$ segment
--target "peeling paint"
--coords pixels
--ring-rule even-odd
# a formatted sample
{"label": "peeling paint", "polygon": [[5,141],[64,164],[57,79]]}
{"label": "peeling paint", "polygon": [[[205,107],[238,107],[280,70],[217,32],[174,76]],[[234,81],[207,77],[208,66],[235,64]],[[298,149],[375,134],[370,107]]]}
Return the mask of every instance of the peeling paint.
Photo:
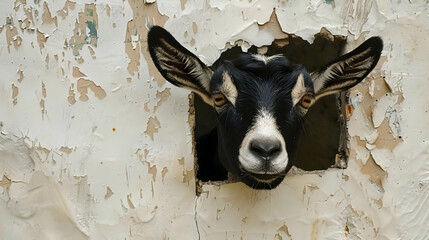
{"label": "peeling paint", "polygon": [[79,67],[75,66],[73,66],[73,70],[72,75],[74,78],[78,78],[87,77],[85,74],[80,71]]}
{"label": "peeling paint", "polygon": [[186,183],[189,183],[190,181],[195,179],[194,174],[194,170],[192,169],[193,170],[186,171],[184,172],[182,181]]}
{"label": "peeling paint", "polygon": [[373,113],[372,118],[374,126],[377,128],[381,125],[381,122],[385,119],[387,111],[392,112],[392,106],[396,104],[398,100],[398,95],[387,94],[384,96],[379,100],[378,101],[373,110]]}
{"label": "peeling paint", "polygon": [[16,85],[12,83],[12,101],[15,106],[17,103],[17,99],[18,93],[19,91],[17,86]]}
{"label": "peeling paint", "polygon": [[171,88],[167,88],[160,92],[158,91],[157,90],[156,97],[159,99],[156,106],[154,106],[153,112],[157,112],[155,111],[160,107],[162,103],[166,101],[171,94],[170,89]]}
{"label": "peeling paint", "polygon": [[144,133],[150,136],[151,140],[154,140],[154,133],[157,133],[159,128],[161,127],[160,123],[157,118],[158,117],[150,117],[147,123],[147,127]]}
{"label": "peeling paint", "polygon": [[79,56],[80,54],[79,52],[85,44],[89,44],[95,47],[97,46],[98,38],[97,30],[98,28],[98,15],[96,9],[96,4],[85,4],[85,8],[83,12],[79,12],[79,16],[75,23],[75,27],[73,31],[73,37],[71,37],[69,41],[66,42],[66,46],[71,47],[75,56]]}
{"label": "peeling paint", "polygon": [[21,83],[24,77],[23,71],[19,69],[18,72],[19,75],[18,82]]}
{"label": "peeling paint", "polygon": [[69,94],[67,98],[68,102],[71,104],[77,103],[76,102],[74,89],[74,85],[73,82],[69,88]]}
{"label": "peeling paint", "polygon": [[10,54],[10,46],[14,45],[16,51],[21,44],[22,40],[20,36],[18,36],[18,32],[16,27],[13,24],[12,18],[9,18],[9,16],[6,20],[7,24],[3,27],[6,29],[6,39],[8,47],[8,51]]}
{"label": "peeling paint", "polygon": [[43,24],[48,24],[55,23],[56,26],[58,26],[57,17],[52,17],[51,13],[49,9],[48,4],[47,2],[44,2],[43,7],[44,5],[43,15],[42,13],[42,18]]}
{"label": "peeling paint", "polygon": [[72,11],[74,10],[76,6],[76,2],[74,2],[67,0],[64,5],[64,7],[60,10],[57,11],[57,15],[63,18],[64,20],[69,14],[69,10]]}
{"label": "peeling paint", "polygon": [[168,171],[168,168],[166,167],[164,167],[161,172],[162,180],[163,184],[164,182],[164,178]]}
{"label": "peeling paint", "polygon": [[353,114],[351,117],[349,125],[349,132],[350,136],[358,136],[361,140],[365,140],[369,143],[371,144],[375,142],[378,136],[378,133],[374,128],[372,124],[368,119],[365,113],[362,108],[359,106],[354,109]]}
{"label": "peeling paint", "polygon": [[107,186],[106,191],[105,198],[104,196],[105,200],[106,200],[110,198],[114,193],[113,192],[109,186]]}
{"label": "peeling paint", "polygon": [[65,146],[61,146],[59,150],[59,151],[63,152],[67,154],[71,154],[72,152],[72,148],[67,147]]}
{"label": "peeling paint", "polygon": [[148,173],[152,175],[152,180],[155,181],[156,179],[157,172],[157,168],[156,165],[150,166],[152,165],[148,162],[145,163],[148,165]]}
{"label": "peeling paint", "polygon": [[40,48],[44,48],[45,46],[46,41],[47,43],[48,36],[47,36],[38,29],[37,32],[37,41],[39,45]]}
{"label": "peeling paint", "polygon": [[95,96],[96,97],[101,100],[102,99],[106,97],[106,93],[104,89],[99,86],[98,86],[93,82],[89,80],[83,79],[85,78],[81,78],[77,80],[77,89],[80,94],[80,95],[79,99],[82,101],[88,101],[89,97],[88,96],[88,89],[91,89]]}

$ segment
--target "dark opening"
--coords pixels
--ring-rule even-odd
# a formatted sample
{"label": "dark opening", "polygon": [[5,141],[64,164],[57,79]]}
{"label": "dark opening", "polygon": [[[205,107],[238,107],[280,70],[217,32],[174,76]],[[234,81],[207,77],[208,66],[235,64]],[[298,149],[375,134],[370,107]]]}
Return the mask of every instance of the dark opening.
{"label": "dark opening", "polygon": [[[322,98],[313,106],[309,110],[305,118],[304,129],[300,142],[295,162],[295,166],[307,171],[318,170],[324,170],[335,165],[341,165],[337,161],[344,160],[347,155],[345,145],[346,140],[344,128],[345,124],[344,114],[345,104],[345,93],[340,96],[332,95]],[[259,48],[251,47],[248,52],[263,54],[267,56],[282,54],[288,58],[291,62],[304,65],[309,72],[314,71],[322,67],[339,56],[346,42],[345,36],[334,36],[327,33],[316,35],[313,43],[311,44],[299,37],[290,34],[287,38],[275,40],[270,46],[266,46]],[[195,95],[194,99],[195,115],[195,121],[194,136],[197,141],[197,164],[201,170],[197,172],[197,179],[204,182],[211,181],[220,181],[227,180],[228,176],[227,172],[221,167],[208,165],[205,159],[216,151],[216,149],[211,150],[207,144],[215,145],[216,144],[204,141],[204,136],[210,133],[216,123],[215,111],[209,106],[203,102],[199,96]],[[242,53],[240,46],[235,46],[223,53],[217,62],[227,59],[233,59]],[[198,140],[203,138],[203,142]]]}

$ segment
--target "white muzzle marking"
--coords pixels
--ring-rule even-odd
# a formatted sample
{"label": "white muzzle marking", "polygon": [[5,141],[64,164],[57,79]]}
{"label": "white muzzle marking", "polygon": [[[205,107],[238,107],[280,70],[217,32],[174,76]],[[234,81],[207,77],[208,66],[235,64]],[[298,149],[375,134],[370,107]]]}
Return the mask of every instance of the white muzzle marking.
{"label": "white muzzle marking", "polygon": [[[255,118],[255,121],[246,134],[239,149],[239,162],[246,171],[257,174],[277,174],[283,171],[286,167],[288,163],[288,156],[286,150],[286,144],[279,130],[275,119],[272,114],[262,109]],[[251,149],[250,143],[255,139],[262,140],[278,140],[281,144],[278,155],[269,160],[269,164],[267,165],[264,160],[257,156]]]}

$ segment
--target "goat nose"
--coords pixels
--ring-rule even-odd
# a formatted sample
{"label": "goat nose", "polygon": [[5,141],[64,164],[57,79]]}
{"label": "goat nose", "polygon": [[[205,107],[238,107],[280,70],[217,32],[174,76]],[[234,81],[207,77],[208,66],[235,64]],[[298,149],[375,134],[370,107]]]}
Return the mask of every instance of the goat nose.
{"label": "goat nose", "polygon": [[257,140],[253,140],[250,144],[250,150],[256,155],[260,157],[262,157],[266,159],[276,157],[274,156],[281,152],[281,142],[276,139],[255,139]]}

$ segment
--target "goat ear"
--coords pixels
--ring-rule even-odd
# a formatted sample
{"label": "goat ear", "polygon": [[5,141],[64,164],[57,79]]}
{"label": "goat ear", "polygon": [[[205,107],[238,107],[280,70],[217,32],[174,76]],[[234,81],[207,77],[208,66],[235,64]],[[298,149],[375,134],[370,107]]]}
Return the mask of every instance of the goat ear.
{"label": "goat ear", "polygon": [[154,26],[150,28],[148,35],[148,46],[151,57],[155,65],[164,78],[171,83],[179,87],[186,88],[200,95],[204,101],[211,105],[213,105],[209,91],[210,81],[213,71],[204,64],[193,54],[179,43],[175,39],[170,33],[161,27],[157,26]]}
{"label": "goat ear", "polygon": [[314,87],[315,97],[317,99],[326,95],[336,93],[351,88],[363,80],[371,71],[376,65],[380,57],[383,46],[381,38],[377,37],[372,37],[348,54],[344,55],[330,63],[318,71],[311,73]]}

